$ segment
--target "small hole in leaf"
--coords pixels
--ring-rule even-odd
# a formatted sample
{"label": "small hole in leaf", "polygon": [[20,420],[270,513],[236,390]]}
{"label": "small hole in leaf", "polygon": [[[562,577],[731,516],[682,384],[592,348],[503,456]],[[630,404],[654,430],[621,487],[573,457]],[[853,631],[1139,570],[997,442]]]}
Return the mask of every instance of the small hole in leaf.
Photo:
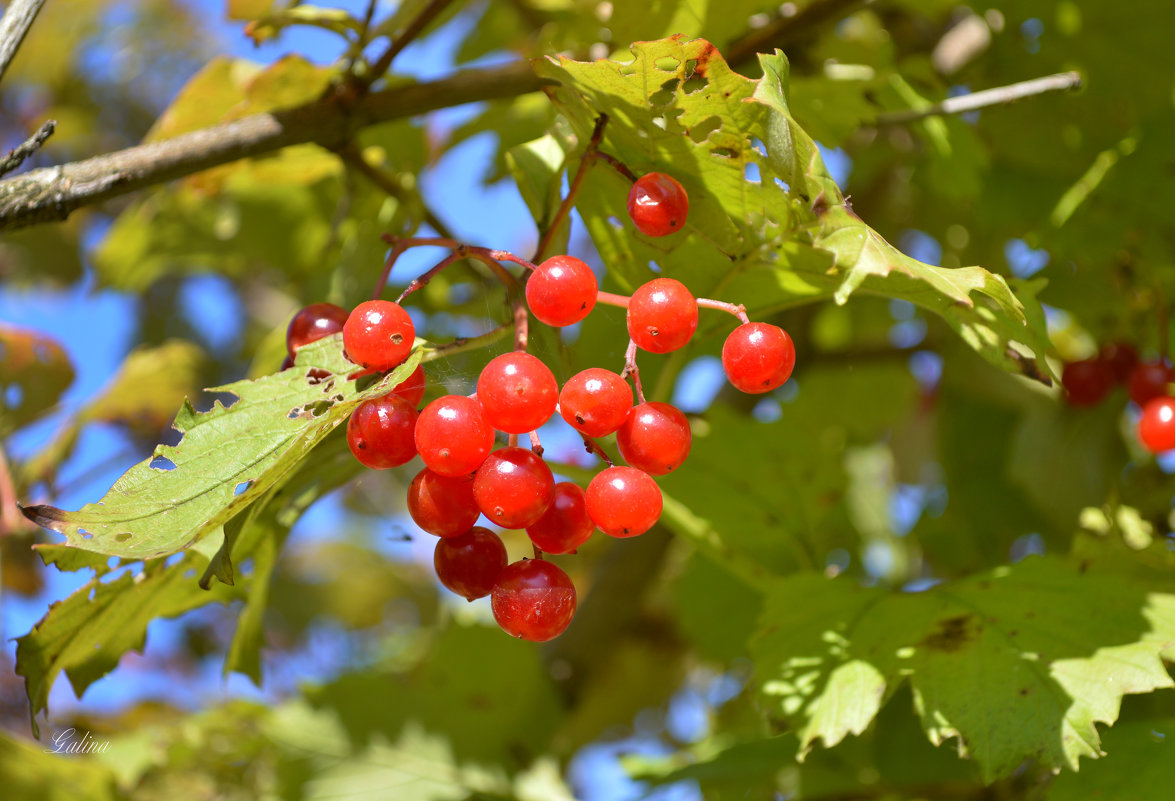
{"label": "small hole in leaf", "polygon": [[749,182],[758,183],[760,180],[760,173],[759,164],[749,161],[745,165],[744,172],[745,179]]}
{"label": "small hole in leaf", "polygon": [[786,192],[790,192],[790,187],[788,183],[777,177],[774,180],[777,186]]}
{"label": "small hole in leaf", "polygon": [[702,143],[713,132],[721,127],[721,120],[717,115],[712,115],[695,124],[688,132],[691,139],[696,143]]}
{"label": "small hole in leaf", "polygon": [[128,532],[121,532],[114,537],[117,542],[126,542],[132,538],[132,534]]}
{"label": "small hole in leaf", "polygon": [[78,528],[78,532],[83,538],[88,540],[92,538],[92,534],[86,530]]}
{"label": "small hole in leaf", "polygon": [[764,158],[767,156],[765,145],[759,138],[752,138],[751,143],[752,149]]}
{"label": "small hole in leaf", "polygon": [[711,152],[713,155],[725,158],[734,158],[738,155],[734,149],[723,147],[712,148]]}
{"label": "small hole in leaf", "polygon": [[706,88],[709,82],[707,78],[701,75],[695,74],[683,83],[682,87],[685,93],[692,94],[700,91]]}
{"label": "small hole in leaf", "polygon": [[156,470],[165,471],[174,470],[176,467],[175,463],[171,460],[161,455],[156,455],[149,464],[149,467]]}
{"label": "small hole in leaf", "polygon": [[244,493],[251,486],[252,482],[251,480],[239,483],[234,490],[234,495],[238,496]]}
{"label": "small hole in leaf", "polygon": [[120,557],[112,556],[107,560],[106,565],[108,569],[112,570],[118,567],[121,561]]}
{"label": "small hole in leaf", "polygon": [[663,57],[657,59],[654,63],[657,68],[663,71],[670,72],[675,72],[681,64],[680,60],[672,57]]}

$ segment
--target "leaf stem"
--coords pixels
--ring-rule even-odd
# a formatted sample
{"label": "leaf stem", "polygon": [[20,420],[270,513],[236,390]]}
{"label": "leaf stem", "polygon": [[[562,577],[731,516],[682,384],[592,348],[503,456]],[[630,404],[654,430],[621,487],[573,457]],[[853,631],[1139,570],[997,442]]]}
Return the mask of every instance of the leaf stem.
{"label": "leaf stem", "polygon": [[609,118],[606,114],[601,113],[597,118],[588,144],[569,186],[568,193],[563,199],[550,224],[542,234],[533,258],[536,263],[541,261],[554,236],[569,214],[588,170],[598,154],[598,149],[603,137],[604,130]]}
{"label": "leaf stem", "polygon": [[638,402],[642,404],[646,402],[636,361],[637,347],[636,342],[630,339],[625,356],[625,366],[621,374],[622,379],[631,375]]}

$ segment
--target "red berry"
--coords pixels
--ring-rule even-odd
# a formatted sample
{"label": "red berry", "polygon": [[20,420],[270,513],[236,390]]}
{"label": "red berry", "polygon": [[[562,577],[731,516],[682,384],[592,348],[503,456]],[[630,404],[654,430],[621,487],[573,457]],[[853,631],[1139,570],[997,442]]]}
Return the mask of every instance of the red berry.
{"label": "red berry", "polygon": [[590,267],[583,261],[569,255],[558,255],[550,258],[540,264],[527,281],[525,290],[528,306],[535,317],[545,324],[556,327],[567,326],[580,322],[588,315],[596,303],[598,291],[598,282]]}
{"label": "red berry", "polygon": [[392,393],[406,399],[413,407],[417,407],[423,399],[426,387],[426,376],[422,365],[418,365],[414,371],[405,379],[393,388]]}
{"label": "red berry", "polygon": [[1138,436],[1143,445],[1153,453],[1161,453],[1175,448],[1175,398],[1166,396],[1150,399],[1143,407],[1138,426]]}
{"label": "red berry", "polygon": [[795,348],[790,336],[782,328],[761,322],[753,322],[740,325],[731,332],[724,344],[722,354],[722,364],[728,379],[734,387],[748,394],[761,394],[776,389],[788,380],[795,365]]}
{"label": "red berry", "polygon": [[1129,380],[1130,376],[1139,360],[1138,350],[1133,345],[1123,342],[1115,342],[1103,346],[1099,352],[1098,359],[1108,365],[1117,383],[1124,384]]}
{"label": "red berry", "polygon": [[1175,378],[1175,374],[1170,366],[1164,362],[1147,362],[1138,364],[1132,372],[1129,381],[1129,394],[1134,403],[1143,406],[1151,399],[1166,395],[1168,386]]}
{"label": "red berry", "polygon": [[628,212],[638,230],[649,236],[660,237],[680,230],[685,225],[689,206],[688,195],[680,183],[668,175],[654,172],[643,175],[634,184],[628,196]]}
{"label": "red berry", "polygon": [[417,419],[416,408],[405,399],[395,394],[390,394],[382,397],[365,401],[354,410],[347,423],[346,436],[351,451],[362,464],[373,469],[387,469],[407,463],[416,455],[414,432]]}
{"label": "red berry", "polygon": [[595,526],[587,512],[585,491],[576,484],[569,482],[561,482],[555,485],[553,499],[545,514],[526,529],[531,540],[540,550],[555,554],[574,553],[594,532]]}
{"label": "red berry", "polygon": [[363,367],[381,371],[388,370],[404,361],[411,351],[415,336],[414,324],[406,311],[396,303],[384,300],[372,300],[359,304],[349,315],[343,328],[343,341],[346,354],[351,361]]}
{"label": "red berry", "polygon": [[291,359],[299,348],[342,330],[349,314],[342,307],[329,303],[313,303],[298,311],[291,320],[287,329],[287,351]]}
{"label": "red berry", "polygon": [[589,484],[586,493],[587,510],[592,520],[604,533],[614,537],[626,538],[642,534],[654,525],[660,518],[663,502],[660,490],[653,478],[646,473],[633,467],[615,466],[606,469],[595,476]]}
{"label": "red berry", "polygon": [[616,373],[600,368],[589,368],[571,377],[564,385],[559,397],[559,412],[567,423],[581,433],[589,437],[601,437],[616,431],[629,416],[633,403],[633,393],[627,382]]}
{"label": "red berry", "polygon": [[627,313],[627,325],[630,338],[642,349],[655,353],[666,353],[679,349],[689,341],[697,327],[698,319],[698,309],[695,296],[680,282],[670,278],[657,278],[638,288],[631,297]]}
{"label": "red berry", "polygon": [[558,399],[559,388],[551,371],[540,359],[523,352],[512,352],[495,357],[483,369],[478,379],[477,397],[483,408],[487,422],[500,431],[517,434],[534,431],[553,415]]}
{"label": "red berry", "polygon": [[670,404],[661,402],[648,402],[634,407],[628,419],[617,431],[617,442],[622,456],[629,465],[652,475],[662,475],[673,471],[683,463],[691,448],[692,436],[689,422],[682,412]]}
{"label": "red berry", "polygon": [[434,551],[434,567],[438,578],[445,587],[470,601],[489,595],[501,573],[508,564],[507,551],[500,538],[489,529],[475,526],[459,536],[439,540]]}
{"label": "red berry", "polygon": [[534,559],[520,561],[509,565],[500,573],[491,593],[492,612],[499,626],[510,635],[535,642],[545,642],[561,634],[570,623],[576,608],[576,594],[574,584],[561,568],[545,560]]}
{"label": "red berry", "polygon": [[1066,364],[1063,369],[1061,382],[1066,391],[1066,399],[1069,404],[1076,407],[1086,407],[1096,405],[1108,394],[1114,383],[1114,375],[1109,365],[1096,357]]}
{"label": "red berry", "polygon": [[554,480],[550,469],[541,458],[528,449],[510,446],[491,453],[477,470],[473,485],[474,498],[483,514],[498,526],[509,529],[522,529],[536,522],[550,506],[554,496]]}
{"label": "red berry", "polygon": [[458,476],[472,473],[480,466],[493,447],[494,429],[485,419],[481,405],[476,399],[448,394],[433,401],[421,412],[416,425],[416,446],[425,464],[437,473],[447,476]]}
{"label": "red berry", "polygon": [[443,476],[426,467],[414,477],[407,492],[407,504],[411,517],[421,529],[443,538],[459,536],[467,531],[475,524],[481,513],[473,496],[473,473],[457,476]]}

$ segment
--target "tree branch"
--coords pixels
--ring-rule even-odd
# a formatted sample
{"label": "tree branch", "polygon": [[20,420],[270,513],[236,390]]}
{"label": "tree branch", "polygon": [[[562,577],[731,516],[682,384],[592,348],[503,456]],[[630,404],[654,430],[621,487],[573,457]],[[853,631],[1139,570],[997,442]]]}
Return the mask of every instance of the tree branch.
{"label": "tree branch", "polygon": [[811,34],[828,23],[839,19],[874,0],[817,0],[791,16],[780,16],[763,27],[752,30],[733,42],[727,49],[726,60],[732,67],[752,59],[758,52],[769,52],[775,48],[787,50],[789,46]]}
{"label": "tree branch", "polygon": [[391,43],[388,48],[373,65],[369,73],[362,81],[364,87],[368,86],[378,80],[387,72],[395,58],[404,48],[420,35],[427,26],[450,4],[453,0],[431,0],[427,6],[417,15]]}
{"label": "tree branch", "polygon": [[0,20],[0,79],[4,75],[37,15],[46,0],[11,0]]}
{"label": "tree branch", "polygon": [[29,157],[39,149],[54,132],[57,124],[55,120],[48,120],[31,136],[21,144],[9,151],[7,155],[0,161],[0,176],[7,174],[18,167]]}
{"label": "tree branch", "polygon": [[1056,91],[1067,91],[1079,88],[1083,84],[1079,73],[1070,71],[949,98],[921,109],[909,109],[879,115],[874,125],[878,127],[906,124],[929,117],[962,113],[992,106],[1009,103],[1029,97]]}
{"label": "tree branch", "polygon": [[399,87],[369,95],[349,104],[342,95],[331,95],[293,109],[249,116],[161,141],[133,147],[74,163],[36,170],[0,182],[0,231],[16,229],[43,222],[64,220],[75,209],[242,158],[264,155],[294,144],[315,143],[333,150],[343,148],[357,130],[375,124],[476,101],[515,96],[540,89],[543,84],[525,61],[504,66],[461,72],[440,81]]}

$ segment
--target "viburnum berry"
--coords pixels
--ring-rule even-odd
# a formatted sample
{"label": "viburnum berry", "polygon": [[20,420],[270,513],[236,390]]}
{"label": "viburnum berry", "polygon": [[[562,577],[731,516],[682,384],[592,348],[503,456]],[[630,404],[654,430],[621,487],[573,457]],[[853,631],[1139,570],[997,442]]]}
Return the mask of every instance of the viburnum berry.
{"label": "viburnum berry", "polygon": [[643,471],[628,466],[612,466],[598,473],[589,484],[586,493],[587,510],[592,520],[605,534],[620,538],[634,537],[644,533],[659,520],[663,504],[661,492],[653,478]]}
{"label": "viburnum berry", "polygon": [[1150,399],[1143,407],[1138,426],[1138,436],[1143,445],[1153,453],[1161,453],[1175,448],[1175,398],[1167,396]]}
{"label": "viburnum berry", "polygon": [[569,482],[561,482],[555,485],[553,499],[546,511],[537,521],[526,528],[529,538],[540,550],[555,554],[574,553],[594,532],[595,526],[587,512],[585,491],[576,484]]}
{"label": "viburnum berry", "polygon": [[1123,384],[1128,382],[1131,374],[1139,361],[1139,354],[1137,349],[1131,344],[1124,342],[1113,342],[1105,345],[1099,350],[1098,359],[1109,367],[1116,383]]}
{"label": "viburnum berry", "polygon": [[384,300],[370,300],[360,304],[352,310],[343,327],[343,343],[348,359],[365,368],[381,371],[388,370],[404,361],[411,351],[415,337],[414,325],[408,313],[396,303]]}
{"label": "viburnum berry", "polygon": [[458,476],[471,473],[478,469],[493,447],[494,429],[485,419],[481,405],[476,399],[448,394],[433,401],[422,410],[417,421],[415,439],[417,448],[425,464],[437,473],[447,476]]}
{"label": "viburnum berry", "polygon": [[342,330],[348,317],[348,312],[340,306],[329,303],[321,302],[311,304],[298,311],[291,320],[287,329],[286,339],[288,355],[292,358],[299,348]]}
{"label": "viburnum berry", "polygon": [[589,437],[602,437],[615,431],[627,420],[633,405],[633,393],[626,381],[617,374],[602,368],[589,368],[567,379],[559,395],[559,411],[564,420],[577,431]]}
{"label": "viburnum berry", "polygon": [[656,237],[664,236],[680,230],[685,225],[689,206],[688,196],[684,188],[677,180],[663,173],[653,172],[644,175],[637,179],[629,193],[627,205],[629,214],[638,230],[649,236]]}
{"label": "viburnum berry", "polygon": [[487,422],[496,429],[508,433],[520,434],[535,430],[552,416],[558,401],[559,389],[552,372],[540,359],[524,352],[511,352],[496,357],[488,363],[479,376],[477,388],[477,399],[482,405]]}
{"label": "viburnum berry", "polygon": [[622,456],[629,465],[652,475],[662,475],[671,472],[681,465],[689,454],[692,442],[692,436],[689,422],[683,413],[671,404],[655,401],[641,404],[633,408],[627,420],[617,431],[617,443]]}
{"label": "viburnum berry", "polygon": [[1109,364],[1097,358],[1092,358],[1065,364],[1062,371],[1061,382],[1066,391],[1065,397],[1070,406],[1085,407],[1096,405],[1108,394],[1114,383],[1114,374]]}
{"label": "viburnum berry", "polygon": [[510,635],[535,642],[544,642],[552,639],[565,631],[574,616],[577,600],[575,588],[570,578],[562,569],[550,562],[538,558],[509,564],[500,573],[491,593],[491,604],[494,617],[501,628]]}
{"label": "viburnum berry", "polygon": [[567,255],[559,255],[550,258],[538,265],[527,281],[525,291],[529,308],[536,318],[545,324],[556,327],[568,326],[582,321],[590,312],[596,303],[598,292],[598,282],[590,267],[580,259]]}
{"label": "viburnum berry", "polygon": [[392,393],[406,399],[413,407],[417,407],[422,402],[426,388],[426,376],[422,365],[418,365],[410,375],[392,389]]}
{"label": "viburnum berry", "polygon": [[373,469],[387,469],[407,463],[416,455],[414,431],[418,415],[414,406],[398,394],[391,394],[365,401],[355,409],[348,420],[346,431],[346,438],[351,451],[362,464]]}
{"label": "viburnum berry", "polygon": [[776,326],[760,322],[744,323],[734,329],[725,341],[722,352],[722,361],[724,372],[732,385],[745,393],[760,394],[776,389],[788,380],[794,368],[795,360],[795,345],[785,330]]}
{"label": "viburnum berry", "polygon": [[434,551],[434,567],[438,578],[446,588],[470,601],[489,595],[501,573],[507,565],[508,559],[506,548],[497,534],[487,528],[476,526],[458,536],[439,540]]}
{"label": "viburnum berry", "polygon": [[477,470],[473,484],[474,498],[483,514],[496,525],[509,529],[522,529],[535,523],[549,507],[554,497],[554,480],[550,469],[541,458],[528,449],[510,446],[491,453]]}
{"label": "viburnum berry", "polygon": [[698,310],[696,298],[682,282],[669,278],[657,278],[639,287],[632,295],[627,309],[627,326],[630,338],[642,349],[654,353],[667,353],[681,348],[690,340],[698,325]]}
{"label": "viburnum berry", "polygon": [[425,531],[443,538],[458,536],[471,529],[482,513],[473,497],[473,473],[456,476],[444,476],[426,467],[415,476],[407,492],[407,504],[410,515],[417,525]]}
{"label": "viburnum berry", "polygon": [[1134,403],[1143,406],[1150,400],[1167,394],[1168,385],[1175,379],[1175,374],[1170,365],[1163,361],[1138,363],[1132,372],[1128,384],[1129,394]]}

